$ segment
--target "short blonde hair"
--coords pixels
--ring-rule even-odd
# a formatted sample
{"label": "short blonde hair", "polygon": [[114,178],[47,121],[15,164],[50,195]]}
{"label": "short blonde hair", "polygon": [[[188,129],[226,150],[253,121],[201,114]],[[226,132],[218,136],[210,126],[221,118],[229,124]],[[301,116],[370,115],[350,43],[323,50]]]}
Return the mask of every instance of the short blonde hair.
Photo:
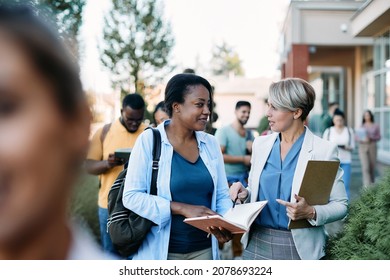
{"label": "short blonde hair", "polygon": [[268,101],[277,109],[293,112],[301,108],[302,112],[301,118],[304,122],[314,105],[315,99],[315,91],[313,87],[306,81],[302,79],[298,78],[287,78],[271,84],[269,90],[269,97]]}

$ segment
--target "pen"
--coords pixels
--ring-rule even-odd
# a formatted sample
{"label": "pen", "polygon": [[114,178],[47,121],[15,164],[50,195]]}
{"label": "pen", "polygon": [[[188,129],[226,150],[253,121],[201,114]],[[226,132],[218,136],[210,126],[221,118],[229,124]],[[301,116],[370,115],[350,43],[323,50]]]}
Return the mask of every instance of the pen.
{"label": "pen", "polygon": [[238,195],[234,201],[233,200],[233,204],[232,208],[234,208],[236,204],[236,202],[238,198]]}

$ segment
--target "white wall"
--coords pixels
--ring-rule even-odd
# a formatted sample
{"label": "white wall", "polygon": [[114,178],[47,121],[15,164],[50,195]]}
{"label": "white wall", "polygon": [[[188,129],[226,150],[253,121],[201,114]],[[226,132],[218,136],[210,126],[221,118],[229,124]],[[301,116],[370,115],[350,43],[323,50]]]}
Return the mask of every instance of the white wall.
{"label": "white wall", "polygon": [[229,124],[235,120],[235,116],[234,112],[236,103],[241,100],[247,101],[251,103],[251,115],[248,122],[246,126],[252,128],[256,128],[258,125],[261,118],[265,113],[264,99],[254,96],[254,94],[227,95],[221,94],[215,94],[214,98],[217,105],[215,109],[219,116],[218,121],[215,125],[217,127],[223,126]]}

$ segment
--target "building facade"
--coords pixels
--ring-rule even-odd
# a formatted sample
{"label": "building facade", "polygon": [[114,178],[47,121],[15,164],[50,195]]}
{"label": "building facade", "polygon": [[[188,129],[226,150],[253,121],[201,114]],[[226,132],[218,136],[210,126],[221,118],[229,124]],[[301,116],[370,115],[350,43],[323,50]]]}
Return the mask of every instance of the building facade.
{"label": "building facade", "polygon": [[341,108],[346,114],[348,125],[355,128],[360,127],[364,110],[369,109],[374,113],[376,122],[380,125],[382,138],[378,145],[378,160],[384,163],[390,164],[390,0],[371,0],[367,1],[359,0],[323,1],[314,0],[310,1],[300,1],[292,0],[286,15],[282,31],[280,54],[280,66],[282,77],[298,77],[308,80],[315,87],[317,94],[316,104],[310,117],[313,130],[319,135],[320,131],[315,123],[323,112],[327,111],[329,102],[338,102]]}

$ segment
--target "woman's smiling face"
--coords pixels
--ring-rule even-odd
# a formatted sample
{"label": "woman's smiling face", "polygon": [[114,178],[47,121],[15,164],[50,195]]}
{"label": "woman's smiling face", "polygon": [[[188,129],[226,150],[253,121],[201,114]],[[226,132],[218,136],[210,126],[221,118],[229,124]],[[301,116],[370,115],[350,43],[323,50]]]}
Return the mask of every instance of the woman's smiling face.
{"label": "woman's smiling face", "polygon": [[189,92],[185,95],[183,104],[177,104],[175,105],[178,112],[178,116],[183,124],[188,128],[195,131],[201,131],[205,129],[210,115],[210,93],[207,88],[202,85],[198,85],[194,86],[189,86]]}

